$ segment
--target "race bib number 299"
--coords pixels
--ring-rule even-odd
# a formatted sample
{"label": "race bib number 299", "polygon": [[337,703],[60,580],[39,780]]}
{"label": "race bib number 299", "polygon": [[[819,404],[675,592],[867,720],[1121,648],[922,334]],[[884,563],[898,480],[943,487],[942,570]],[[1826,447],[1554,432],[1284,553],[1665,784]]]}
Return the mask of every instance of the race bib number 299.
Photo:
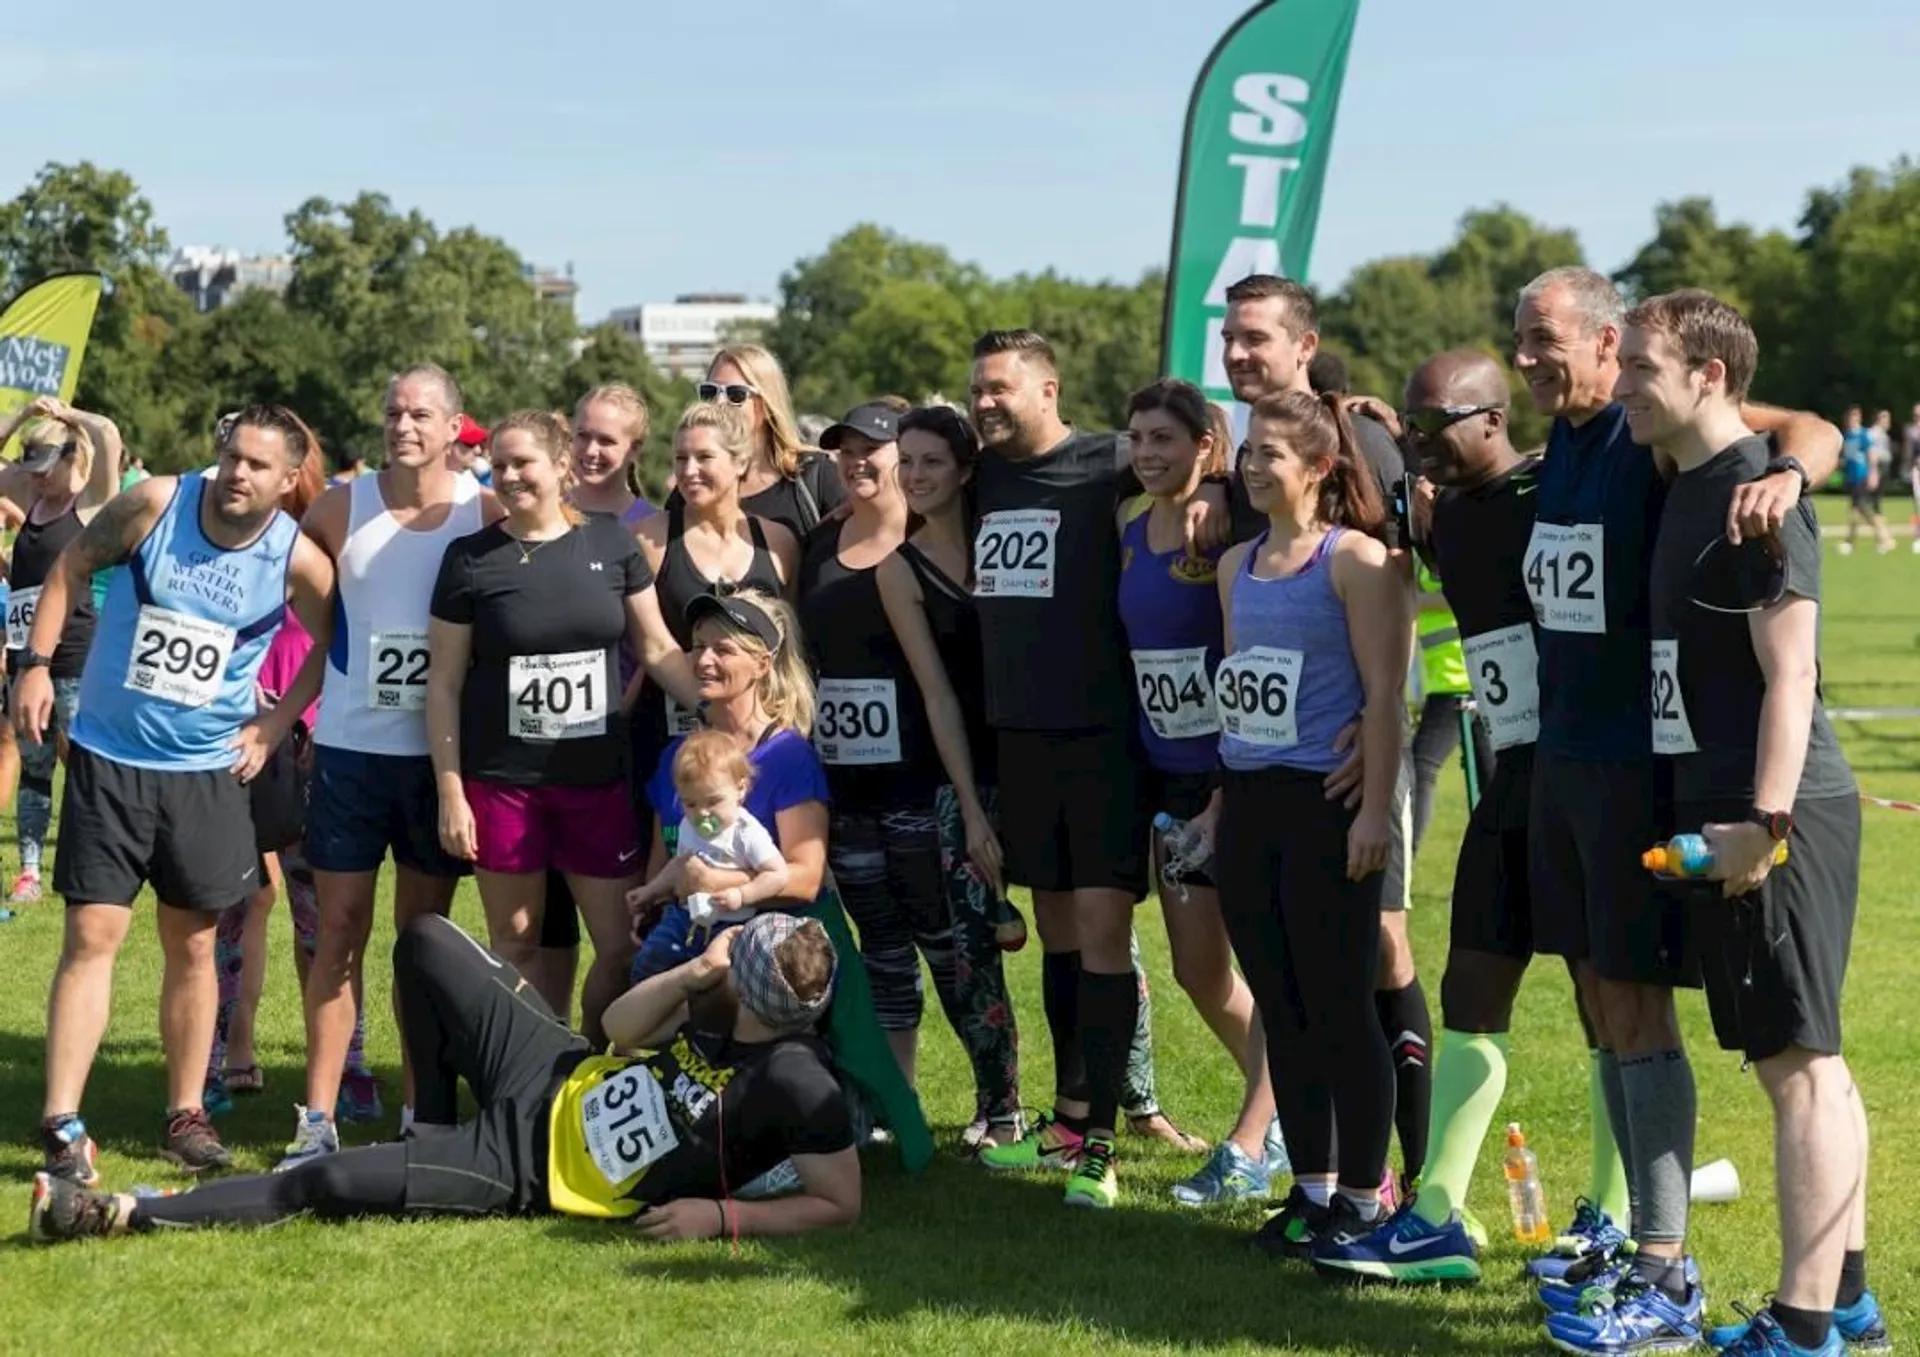
{"label": "race bib number 299", "polygon": [[1538,624],[1547,630],[1603,635],[1607,629],[1604,589],[1604,533],[1601,524],[1565,525],[1536,522],[1523,567],[1525,585],[1533,603]]}
{"label": "race bib number 299", "polygon": [[1057,541],[1061,515],[1058,510],[1017,510],[985,514],[976,535],[974,555],[976,597],[1052,598],[1054,593]]}
{"label": "race bib number 299", "polygon": [[127,689],[193,708],[206,706],[219,695],[237,632],[230,626],[147,604],[139,611],[124,685]]}

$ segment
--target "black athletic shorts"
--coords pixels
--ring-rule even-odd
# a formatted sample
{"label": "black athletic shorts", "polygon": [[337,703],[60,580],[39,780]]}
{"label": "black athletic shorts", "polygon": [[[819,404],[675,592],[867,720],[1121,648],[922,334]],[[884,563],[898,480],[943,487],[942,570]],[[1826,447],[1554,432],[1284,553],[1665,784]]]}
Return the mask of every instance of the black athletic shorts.
{"label": "black athletic shorts", "polygon": [[1882,498],[1880,486],[1876,484],[1871,488],[1864,482],[1850,489],[1851,506],[1854,510],[1863,514],[1876,515],[1882,513]]}
{"label": "black athletic shorts", "polygon": [[248,792],[228,770],[161,772],[120,763],[73,744],[69,751],[52,885],[71,904],[130,904],[149,880],[160,902],[179,908],[221,911],[251,896],[262,883]]}
{"label": "black athletic shorts", "polygon": [[[1170,773],[1149,766],[1145,771],[1146,786],[1144,809],[1149,828],[1154,816],[1163,811],[1180,821],[1189,820],[1205,809],[1219,783],[1219,773]],[[1183,880],[1190,885],[1212,888],[1215,884],[1210,869],[1189,873]]]}
{"label": "black athletic shorts", "polygon": [[[1857,797],[1850,795],[1797,802],[1787,862],[1773,868],[1759,891],[1733,901],[1723,897],[1720,883],[1689,883],[1684,889],[1716,1037],[1723,1049],[1739,1051],[1749,1060],[1767,1059],[1795,1046],[1826,1055],[1841,1052],[1840,1002],[1856,912],[1862,815]],[[1736,822],[1747,816],[1750,801],[1684,804],[1676,808],[1676,824],[1689,831],[1703,824]]]}
{"label": "black athletic shorts", "polygon": [[1667,779],[1651,758],[1620,761],[1583,761],[1536,750],[1529,823],[1529,878],[1533,904],[1534,947],[1538,951],[1590,962],[1601,979],[1671,986],[1697,986],[1698,968],[1688,940],[1687,910],[1640,865],[1641,853],[1664,836],[1671,821]]}
{"label": "black athletic shorts", "polygon": [[1095,730],[1068,732],[998,730],[1002,841],[1006,852],[1006,875],[1010,881],[1043,891],[1102,888],[1128,891],[1138,901],[1146,895],[1147,863],[1142,773],[1145,764],[1132,731]]}
{"label": "black athletic shorts", "polygon": [[1526,961],[1534,952],[1534,934],[1526,803],[1530,793],[1531,765],[1530,750],[1518,749],[1502,754],[1493,776],[1469,820],[1458,855],[1452,896],[1450,949],[1490,953]]}

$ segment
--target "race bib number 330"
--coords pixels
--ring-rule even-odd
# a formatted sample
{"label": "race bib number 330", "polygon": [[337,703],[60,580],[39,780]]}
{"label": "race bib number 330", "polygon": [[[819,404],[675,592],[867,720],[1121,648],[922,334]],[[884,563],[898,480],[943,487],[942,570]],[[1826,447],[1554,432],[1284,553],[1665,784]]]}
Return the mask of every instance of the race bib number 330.
{"label": "race bib number 330", "polygon": [[1056,569],[1057,536],[1062,514],[1055,510],[1023,510],[989,513],[982,520],[975,540],[975,596],[1053,598]]}
{"label": "race bib number 330", "polygon": [[511,657],[508,669],[508,727],[511,737],[532,740],[572,739],[605,734],[609,708],[606,655],[601,649],[557,654]]}
{"label": "race bib number 330", "polygon": [[1224,733],[1252,744],[1278,748],[1292,747],[1298,743],[1296,705],[1304,657],[1300,650],[1254,647],[1230,655],[1218,668],[1215,686],[1220,724]]}
{"label": "race bib number 330", "polygon": [[130,690],[193,708],[207,706],[218,696],[237,633],[233,627],[146,604],[138,614],[124,686]]}
{"label": "race bib number 330", "polygon": [[902,754],[894,679],[820,679],[814,737],[822,762],[838,766],[887,765],[901,762]]}
{"label": "race bib number 330", "polygon": [[1564,632],[1604,634],[1607,628],[1604,592],[1604,534],[1600,524],[1561,525],[1537,522],[1534,527],[1523,569],[1525,585],[1534,606],[1537,621],[1542,628]]}

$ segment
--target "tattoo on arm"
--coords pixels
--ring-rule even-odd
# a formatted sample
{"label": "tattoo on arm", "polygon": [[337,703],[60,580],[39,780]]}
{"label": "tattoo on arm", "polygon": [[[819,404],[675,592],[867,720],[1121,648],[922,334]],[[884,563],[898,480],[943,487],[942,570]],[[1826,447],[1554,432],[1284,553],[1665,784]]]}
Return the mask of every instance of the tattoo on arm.
{"label": "tattoo on arm", "polygon": [[141,498],[131,495],[120,495],[101,507],[67,549],[75,565],[86,576],[124,561],[132,548],[128,541],[131,525],[140,517],[145,506]]}

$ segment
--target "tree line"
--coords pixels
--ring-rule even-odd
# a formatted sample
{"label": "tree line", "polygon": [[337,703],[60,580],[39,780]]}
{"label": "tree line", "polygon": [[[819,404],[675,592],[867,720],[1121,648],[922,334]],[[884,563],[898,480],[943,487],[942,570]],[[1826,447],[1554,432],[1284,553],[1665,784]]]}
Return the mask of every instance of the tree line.
{"label": "tree line", "polygon": [[[525,405],[565,408],[588,385],[618,379],[637,387],[655,412],[643,472],[656,488],[665,478],[670,431],[693,386],[663,375],[634,341],[611,327],[583,329],[566,309],[537,298],[512,247],[471,227],[447,230],[373,192],[343,203],[313,197],[284,218],[293,277],[283,296],[259,289],[202,315],[165,273],[172,242],[129,174],[85,163],[48,165],[0,211],[0,297],[58,270],[97,269],[109,277],[75,398],[112,416],[153,471],[206,462],[216,416],[243,403],[272,400],[296,407],[334,448],[379,457],[377,410],[388,373],[425,356],[455,371],[481,421]],[[963,394],[972,337],[991,326],[1030,325],[1050,335],[1061,355],[1064,415],[1088,427],[1117,424],[1129,392],[1156,376],[1164,272],[1151,269],[1133,283],[1079,281],[1052,271],[997,278],[939,246],[861,223],[782,274],[777,318],[759,336],[785,363],[799,409],[832,415],[879,392],[919,399]],[[1831,413],[1849,402],[1904,410],[1920,391],[1920,166],[1905,157],[1886,170],[1856,168],[1841,186],[1811,190],[1793,233],[1722,222],[1709,198],[1688,198],[1656,207],[1653,235],[1614,276],[1631,298],[1689,285],[1708,287],[1746,311],[1762,344],[1757,398]],[[1397,400],[1405,373],[1435,350],[1463,345],[1508,354],[1514,296],[1527,280],[1549,266],[1585,262],[1577,235],[1500,204],[1467,212],[1443,250],[1369,261],[1322,299],[1322,342],[1349,360],[1355,388]],[[1516,401],[1516,436],[1535,442],[1545,431],[1525,401]]]}

